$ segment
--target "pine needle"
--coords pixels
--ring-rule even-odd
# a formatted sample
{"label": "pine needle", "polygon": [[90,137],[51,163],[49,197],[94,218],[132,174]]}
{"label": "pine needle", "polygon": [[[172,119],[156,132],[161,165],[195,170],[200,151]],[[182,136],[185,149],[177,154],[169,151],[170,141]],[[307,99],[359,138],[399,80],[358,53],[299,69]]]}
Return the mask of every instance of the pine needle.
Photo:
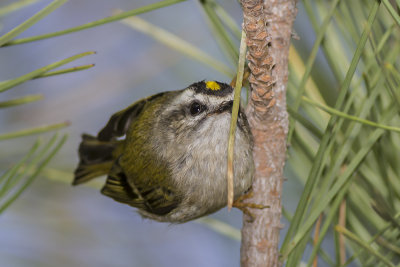
{"label": "pine needle", "polygon": [[232,209],[234,194],[234,186],[233,182],[234,168],[233,164],[234,154],[234,149],[235,135],[238,116],[240,100],[240,95],[241,91],[244,68],[246,49],[246,42],[245,44],[246,37],[245,33],[242,29],[242,34],[240,46],[240,52],[238,65],[238,69],[236,83],[234,93],[234,99],[232,111],[232,117],[230,127],[229,137],[228,144],[228,155],[227,174],[228,196],[228,210]]}

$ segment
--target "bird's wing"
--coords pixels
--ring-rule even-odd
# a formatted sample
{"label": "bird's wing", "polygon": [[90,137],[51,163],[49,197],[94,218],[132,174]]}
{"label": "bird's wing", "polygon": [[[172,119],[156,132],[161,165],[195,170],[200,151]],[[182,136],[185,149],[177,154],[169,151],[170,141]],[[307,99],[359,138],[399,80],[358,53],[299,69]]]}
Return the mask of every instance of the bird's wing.
{"label": "bird's wing", "polygon": [[140,100],[123,110],[120,111],[112,115],[110,119],[104,128],[99,132],[97,136],[98,140],[103,141],[109,141],[125,135],[132,121],[136,119],[141,113],[146,103],[159,97],[160,97],[166,93],[164,92],[157,94]]}
{"label": "bird's wing", "polygon": [[129,177],[129,183],[127,177],[127,176],[120,164],[120,160],[117,160],[112,167],[108,177],[106,183],[101,191],[104,195],[108,196],[119,202],[127,204],[137,208],[145,210],[150,213],[162,216],[168,213],[177,207],[181,201],[181,197],[169,187],[162,186],[158,184],[148,185],[141,187],[134,184],[134,180],[141,181],[146,180],[148,181],[157,179],[146,178],[142,177],[135,179],[137,177]]}

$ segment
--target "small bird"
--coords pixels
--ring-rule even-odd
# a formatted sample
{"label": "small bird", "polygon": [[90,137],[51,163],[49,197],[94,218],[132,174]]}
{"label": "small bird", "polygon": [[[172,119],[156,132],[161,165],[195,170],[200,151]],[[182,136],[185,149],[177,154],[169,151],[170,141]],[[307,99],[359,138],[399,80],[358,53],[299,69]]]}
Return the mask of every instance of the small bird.
{"label": "small bird", "polygon": [[[73,185],[78,185],[99,176],[107,175],[107,180],[100,193],[136,208],[142,217],[162,222],[183,223],[212,213],[227,205],[227,155],[228,139],[233,101],[233,89],[229,84],[213,81],[200,81],[181,90],[164,92],[139,100],[127,108],[112,115],[105,127],[95,136],[83,134],[79,150],[80,161],[75,173]],[[250,189],[254,173],[254,163],[252,154],[253,139],[248,122],[242,107],[240,107],[235,138],[234,181],[234,199],[239,199]]]}

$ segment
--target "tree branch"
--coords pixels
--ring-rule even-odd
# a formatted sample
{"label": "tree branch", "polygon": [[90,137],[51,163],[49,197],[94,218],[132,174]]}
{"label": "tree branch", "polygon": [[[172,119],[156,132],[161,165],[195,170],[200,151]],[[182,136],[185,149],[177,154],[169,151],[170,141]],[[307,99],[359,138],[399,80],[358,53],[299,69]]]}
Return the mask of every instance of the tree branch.
{"label": "tree branch", "polygon": [[256,168],[253,186],[254,195],[249,201],[253,203],[260,203],[271,207],[263,210],[251,210],[256,219],[251,222],[245,214],[242,232],[241,261],[242,267],[253,266],[278,266],[279,249],[279,233],[282,226],[280,222],[281,212],[281,196],[283,177],[283,169],[286,157],[286,139],[288,128],[288,117],[286,109],[286,85],[288,78],[288,55],[293,22],[297,13],[296,0],[241,0],[244,16],[244,27],[247,37],[248,52],[247,57],[251,74],[249,80],[252,89],[251,98],[246,113],[253,133],[255,145],[253,154]]}

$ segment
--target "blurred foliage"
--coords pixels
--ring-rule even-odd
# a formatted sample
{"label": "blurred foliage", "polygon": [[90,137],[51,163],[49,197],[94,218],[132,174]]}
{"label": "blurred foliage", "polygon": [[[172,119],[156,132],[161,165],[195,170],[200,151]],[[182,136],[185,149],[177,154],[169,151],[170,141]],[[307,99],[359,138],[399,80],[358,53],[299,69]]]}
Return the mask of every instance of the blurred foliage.
{"label": "blurred foliage", "polygon": [[[400,61],[400,1],[379,0],[327,1],[317,1],[303,0],[302,3],[315,36],[311,50],[304,49],[304,40],[296,41],[290,50],[289,76],[287,98],[290,121],[288,160],[287,166],[304,186],[302,195],[293,216],[284,208],[284,215],[291,222],[286,236],[282,237],[281,255],[287,266],[312,265],[316,258],[322,264],[332,266],[346,266],[353,263],[362,266],[394,266],[400,263],[400,137],[398,132],[400,104]],[[48,143],[43,145],[38,141],[21,161],[5,172],[0,179],[0,211],[4,210],[31,182],[44,167],[66,138],[55,135]],[[241,28],[216,0],[197,1],[221,50],[230,62],[237,63]],[[86,29],[176,3],[181,1],[163,1],[134,10],[115,14],[107,18],[62,31],[20,39],[13,39],[20,33],[63,4],[63,0],[53,2],[31,18],[0,38],[0,47],[26,43]],[[131,18],[124,21],[127,25],[146,34],[194,59],[223,73],[234,73],[230,69],[189,43],[159,27],[137,18]],[[0,83],[0,92],[35,78],[89,68],[89,64],[78,68],[49,72],[57,67],[92,53],[88,52],[54,63],[17,78]],[[213,220],[202,219],[201,221],[220,233],[236,239],[239,232]],[[0,102],[0,108],[40,100],[41,96],[33,95]],[[21,133],[2,134],[4,140],[61,126],[57,125],[26,130]],[[328,236],[334,236],[334,252],[321,250],[321,242],[332,242]],[[0,16],[9,15],[15,8],[6,7],[0,10]],[[51,177],[59,172],[45,170],[45,174]],[[311,255],[305,259],[305,248],[311,248]],[[20,9],[32,1],[20,1]]]}
{"label": "blurred foliage", "polygon": [[[10,168],[2,173],[0,177],[0,213],[4,212],[21,194],[33,181],[61,147],[66,140],[66,134],[60,138],[57,133],[44,145],[42,140],[38,139],[24,157]],[[36,78],[45,76],[51,70],[90,53],[79,55],[54,63],[42,68],[33,71],[20,77],[10,80],[0,82],[0,93],[11,89],[20,84]],[[6,43],[33,25],[41,19],[63,4],[65,1],[55,1],[29,19],[24,22],[0,37],[0,46]],[[60,123],[22,130],[14,132],[4,133],[0,134],[0,142],[10,139],[18,138],[55,130],[68,126],[68,122]],[[15,99],[0,101],[0,109],[25,104],[43,99],[43,95],[26,95]],[[13,3],[0,9],[0,16],[8,16],[19,9],[31,4],[36,1],[28,1],[24,0]],[[75,70],[62,70],[66,72]]]}
{"label": "blurred foliage", "polygon": [[[304,1],[303,3],[316,36],[314,44],[308,56],[303,61],[297,54],[295,48],[292,48],[290,58],[290,79],[288,85],[288,105],[291,116],[290,143],[288,167],[294,170],[298,178],[304,185],[304,190],[281,249],[282,259],[287,260],[287,266],[297,266],[301,260],[313,229],[319,233],[318,239],[314,241],[312,253],[308,260],[309,267],[318,255],[318,250],[330,231],[335,236],[335,257],[326,262],[330,265],[345,266],[355,260],[362,266],[393,266],[400,261],[399,247],[400,181],[399,177],[400,173],[399,133],[393,130],[385,130],[371,126],[366,120],[380,124],[399,126],[399,111],[398,90],[400,83],[399,68],[400,36],[398,18],[399,2],[379,1]],[[329,105],[338,111],[327,114],[318,109],[322,106]],[[318,51],[322,53],[326,66],[317,65],[316,60]],[[322,222],[321,227],[315,227],[316,222],[321,216]],[[304,102],[304,96],[313,100]],[[343,233],[348,239],[342,239]],[[358,121],[353,120],[356,116]],[[333,227],[340,224],[338,228]]]}
{"label": "blurred foliage", "polygon": [[[33,181],[40,173],[66,140],[66,135],[60,138],[55,134],[47,144],[43,145],[39,138],[31,149],[21,160],[12,167],[4,172],[0,177],[0,213],[4,211]],[[0,48],[13,45],[45,39],[93,27],[134,15],[145,12],[178,2],[183,0],[169,0],[126,12],[90,23],[63,31],[27,38],[20,40],[12,40],[16,37],[68,1],[66,0],[55,0],[31,17],[22,23],[0,37]],[[30,80],[84,70],[93,67],[93,64],[80,66],[54,71],[52,70],[66,64],[88,55],[94,54],[94,52],[84,52],[48,65],[30,72],[17,78],[0,82],[0,93],[11,89]],[[64,122],[55,124],[26,129],[14,132],[0,134],[0,141],[33,135],[45,132],[52,131],[68,126],[70,122]],[[17,105],[25,104],[43,99],[42,95],[27,95],[16,99],[6,100],[0,102],[0,108],[5,108]],[[21,0],[0,8],[0,16],[9,16],[14,12],[35,2],[35,1]]]}

